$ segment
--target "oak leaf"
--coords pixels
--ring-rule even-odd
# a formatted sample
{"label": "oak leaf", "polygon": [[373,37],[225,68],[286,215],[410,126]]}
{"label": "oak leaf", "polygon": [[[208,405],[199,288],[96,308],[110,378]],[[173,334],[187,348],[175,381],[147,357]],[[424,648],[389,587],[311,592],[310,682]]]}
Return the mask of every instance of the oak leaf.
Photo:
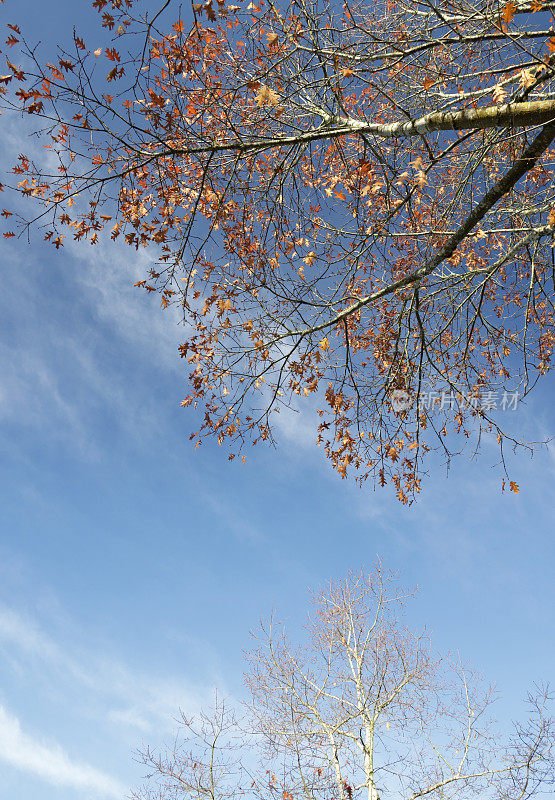
{"label": "oak leaf", "polygon": [[261,107],[266,104],[274,106],[277,106],[279,102],[279,96],[274,90],[269,87],[264,85],[260,85],[255,99],[258,106]]}
{"label": "oak leaf", "polygon": [[494,88],[492,95],[492,98],[495,103],[502,103],[507,96],[506,92],[501,84],[497,84]]}
{"label": "oak leaf", "polygon": [[535,80],[535,74],[534,70],[530,69],[523,69],[520,73],[519,81],[519,85],[523,88],[527,88],[534,84]]}
{"label": "oak leaf", "polygon": [[314,258],[316,254],[314,251],[310,251],[307,256],[303,258],[304,263],[310,266],[313,262]]}
{"label": "oak leaf", "polygon": [[501,18],[506,25],[512,20],[514,16],[516,11],[516,7],[515,3],[511,0],[504,6],[501,14]]}

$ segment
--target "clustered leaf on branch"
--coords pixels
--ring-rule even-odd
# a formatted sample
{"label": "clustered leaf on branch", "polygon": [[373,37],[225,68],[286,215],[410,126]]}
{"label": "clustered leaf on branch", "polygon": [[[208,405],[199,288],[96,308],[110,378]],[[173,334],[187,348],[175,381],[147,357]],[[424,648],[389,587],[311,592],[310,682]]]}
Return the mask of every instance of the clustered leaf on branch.
{"label": "clustered leaf on branch", "polygon": [[[555,35],[551,24],[552,2],[434,0],[406,3],[396,0],[338,4],[297,0],[279,6],[271,0],[230,5],[223,0],[193,4],[193,28],[167,16],[178,6],[170,0],[146,14],[134,0],[94,0],[109,40],[102,47],[79,36],[53,63],[42,64],[15,24],[7,44],[7,75],[0,77],[3,105],[38,119],[47,150],[38,157],[21,154],[8,183],[40,207],[31,220],[6,209],[13,237],[30,225],[45,227],[44,239],[60,249],[68,236],[96,243],[102,232],[135,248],[152,247],[157,264],[139,285],[160,293],[163,306],[179,304],[192,331],[180,351],[191,366],[191,389],[184,402],[204,413],[196,444],[208,435],[230,445],[232,459],[245,442],[272,440],[276,412],[305,403],[319,415],[317,439],[339,474],[393,484],[400,501],[409,503],[420,490],[422,457],[437,449],[449,459],[459,448],[455,436],[477,451],[484,433],[503,444],[520,444],[515,430],[505,430],[491,397],[517,393],[524,396],[549,369],[555,337],[553,321],[555,201],[553,192]],[[14,45],[21,48],[20,67],[11,62]]]}

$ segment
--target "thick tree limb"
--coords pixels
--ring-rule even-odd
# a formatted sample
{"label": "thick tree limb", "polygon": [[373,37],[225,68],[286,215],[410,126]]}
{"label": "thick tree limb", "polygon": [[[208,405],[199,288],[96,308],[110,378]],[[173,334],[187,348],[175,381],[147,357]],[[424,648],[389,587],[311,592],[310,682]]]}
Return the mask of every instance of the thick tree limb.
{"label": "thick tree limb", "polygon": [[331,119],[325,119],[326,125],[316,129],[291,136],[283,136],[247,141],[237,139],[227,142],[183,149],[171,149],[168,154],[184,153],[191,154],[206,152],[233,151],[248,152],[303,143],[353,134],[365,134],[383,138],[406,138],[439,131],[481,129],[500,127],[521,127],[531,125],[543,125],[555,120],[555,99],[488,106],[476,109],[466,109],[454,112],[448,111],[431,113],[417,119],[386,124],[368,123],[361,120],[341,118],[336,119],[341,125],[330,127]]}

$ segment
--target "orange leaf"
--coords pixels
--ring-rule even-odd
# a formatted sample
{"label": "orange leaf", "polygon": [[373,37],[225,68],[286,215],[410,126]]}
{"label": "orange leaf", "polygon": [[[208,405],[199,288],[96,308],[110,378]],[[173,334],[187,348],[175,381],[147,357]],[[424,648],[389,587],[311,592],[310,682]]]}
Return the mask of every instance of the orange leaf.
{"label": "orange leaf", "polygon": [[261,85],[259,88],[255,99],[258,106],[261,107],[266,104],[270,105],[277,106],[279,101],[279,96],[274,90],[267,86]]}
{"label": "orange leaf", "polygon": [[501,103],[506,98],[507,94],[501,84],[497,84],[494,88],[492,95],[492,99],[493,99],[495,103]]}
{"label": "orange leaf", "polygon": [[307,256],[303,258],[304,263],[310,266],[313,262],[314,258],[316,254],[314,251],[311,251]]}
{"label": "orange leaf", "polygon": [[515,14],[516,8],[516,4],[512,1],[514,0],[510,0],[504,7],[501,14],[501,18],[504,23],[508,24],[513,18]]}

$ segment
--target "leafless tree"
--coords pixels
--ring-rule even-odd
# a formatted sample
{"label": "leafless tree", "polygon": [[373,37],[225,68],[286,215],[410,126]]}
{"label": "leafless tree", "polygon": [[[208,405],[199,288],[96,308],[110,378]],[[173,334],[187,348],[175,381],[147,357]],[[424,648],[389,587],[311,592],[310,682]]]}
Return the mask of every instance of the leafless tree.
{"label": "leafless tree", "polygon": [[539,690],[529,697],[526,721],[516,725],[512,736],[501,732],[490,714],[495,698],[493,689],[459,660],[435,655],[427,633],[415,635],[404,627],[399,613],[410,595],[397,589],[394,577],[379,566],[369,575],[361,574],[333,584],[314,598],[313,613],[309,618],[305,636],[293,645],[281,625],[262,623],[255,649],[248,655],[249,667],[246,680],[251,696],[239,718],[218,701],[214,713],[194,721],[183,718],[174,746],[162,751],[147,750],[141,757],[151,772],[146,785],[132,796],[138,800],[189,798],[213,800],[243,796],[257,800],[459,800],[522,800],[533,797],[547,797],[554,784],[554,721],[548,716],[549,691]]}

